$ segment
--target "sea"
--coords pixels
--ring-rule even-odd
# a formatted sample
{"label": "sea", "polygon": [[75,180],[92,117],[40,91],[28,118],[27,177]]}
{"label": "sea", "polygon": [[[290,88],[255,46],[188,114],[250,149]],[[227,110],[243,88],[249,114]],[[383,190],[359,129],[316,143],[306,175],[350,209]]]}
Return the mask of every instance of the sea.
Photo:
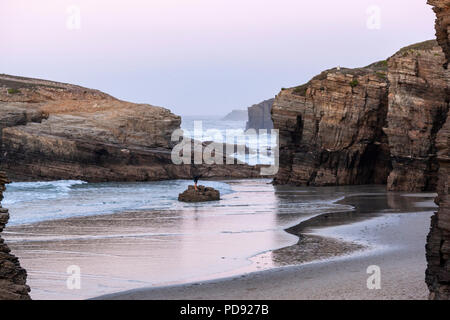
{"label": "sea", "polygon": [[[60,181],[26,182],[14,182],[9,184],[4,196],[3,205],[10,209],[11,215],[9,225],[14,225],[32,223],[55,219],[104,214],[129,210],[164,210],[177,209],[180,205],[177,200],[178,193],[186,189],[191,182],[182,180],[140,183],[89,183],[78,180],[62,180]],[[246,121],[223,121],[220,117],[188,116],[183,118],[181,127],[190,138],[202,141],[224,141],[227,134],[235,137],[244,136]],[[268,136],[251,135],[241,141],[247,146],[256,150],[271,148],[276,148],[275,140]],[[240,160],[252,164],[274,164],[273,156],[255,153],[234,156]],[[207,185],[217,189],[224,195],[232,192],[230,187],[225,183],[209,181]],[[200,124],[203,130],[199,131],[194,130],[194,123]]]}
{"label": "sea", "polygon": [[[403,210],[413,203],[401,194],[388,194],[383,186],[311,187],[274,186],[269,179],[222,179],[201,181],[205,185],[219,189],[222,200],[203,203],[182,203],[177,201],[178,194],[186,189],[192,180],[180,180],[145,182],[122,182],[92,183],[76,180],[25,182],[14,182],[8,185],[2,205],[10,210],[10,221],[2,235],[27,272],[32,299],[84,299],[135,288],[152,287],[232,276],[265,268],[277,267],[276,262],[268,260],[256,266],[253,258],[275,250],[295,245],[300,238],[284,230],[321,214],[354,211],[357,206],[347,199],[358,199],[360,206],[365,206],[368,212],[394,212]],[[229,130],[239,131],[245,129],[245,121],[222,121],[218,119],[193,117],[183,119],[182,128],[193,132],[194,121],[202,120],[203,130],[213,129],[224,134]],[[67,281],[72,274],[70,270],[79,270],[81,274],[81,286],[76,290],[68,287]],[[195,138],[204,141],[210,141],[212,137],[205,134]],[[265,147],[276,148],[271,141]]]}

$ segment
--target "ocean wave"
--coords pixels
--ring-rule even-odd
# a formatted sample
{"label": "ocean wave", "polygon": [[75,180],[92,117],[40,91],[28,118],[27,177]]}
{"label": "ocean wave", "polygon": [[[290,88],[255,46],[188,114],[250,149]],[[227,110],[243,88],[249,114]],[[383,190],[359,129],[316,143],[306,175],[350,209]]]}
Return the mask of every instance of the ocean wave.
{"label": "ocean wave", "polygon": [[7,206],[22,202],[31,202],[39,200],[47,200],[67,197],[74,186],[86,184],[86,182],[79,180],[59,180],[55,181],[24,182],[13,182],[7,186],[7,190],[4,195],[5,196],[4,203]]}
{"label": "ocean wave", "polygon": [[71,187],[77,185],[86,184],[87,182],[79,180],[57,180],[55,181],[50,181],[28,182],[14,182],[8,185],[8,190],[13,191],[29,191],[35,189],[56,189],[64,191],[70,191]]}
{"label": "ocean wave", "polygon": [[[11,214],[10,225],[34,223],[47,220],[61,219],[73,217],[107,214],[136,210],[174,210],[190,205],[178,202],[178,194],[186,189],[193,182],[189,180],[180,180],[145,182],[123,182],[89,183],[77,180],[60,180],[62,181],[23,182],[13,183],[9,185],[5,193],[4,205],[9,208]],[[234,192],[227,183],[215,181],[202,181],[200,182],[220,190],[222,196]]]}

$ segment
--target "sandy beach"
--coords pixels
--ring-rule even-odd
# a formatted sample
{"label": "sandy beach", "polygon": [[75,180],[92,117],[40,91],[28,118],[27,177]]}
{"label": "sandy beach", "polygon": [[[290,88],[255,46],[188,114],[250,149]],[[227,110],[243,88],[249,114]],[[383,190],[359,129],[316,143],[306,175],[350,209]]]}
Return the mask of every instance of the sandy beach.
{"label": "sandy beach", "polygon": [[[390,214],[345,226],[327,228],[315,231],[311,230],[312,234],[336,237],[342,241],[355,240],[359,242],[372,242],[371,249],[344,256],[308,263],[298,266],[279,268],[211,281],[199,282],[182,285],[134,290],[100,297],[98,299],[199,299],[240,299],[244,300],[263,299],[427,299],[429,293],[424,281],[426,264],[424,246],[431,212],[417,212],[405,214]],[[368,290],[366,283],[369,276],[366,272],[369,265],[378,265],[381,269],[381,289]],[[274,255],[286,253],[285,248],[270,254]],[[330,256],[335,253],[327,252]]]}
{"label": "sandy beach", "polygon": [[[272,1],[102,1],[1,1],[4,45],[0,78],[0,300],[154,300],[164,313],[161,300],[196,300],[178,310],[180,316],[213,316],[213,308],[200,307],[202,300],[268,300],[265,309],[231,306],[232,315],[276,316],[271,300],[450,300],[450,31],[450,0],[356,1]],[[214,315],[229,317],[226,305]]]}
{"label": "sandy beach", "polygon": [[[369,186],[302,188],[273,186],[269,180],[250,180],[219,181],[228,191],[221,201],[198,205],[177,205],[169,210],[144,210],[47,220],[29,224],[19,224],[8,227],[4,234],[13,251],[27,269],[33,299],[88,299],[98,297],[102,299],[356,299],[426,299],[427,291],[424,281],[425,261],[425,240],[429,226],[429,219],[435,207],[433,202],[434,194],[387,193],[383,186]],[[103,206],[109,204],[110,195],[105,199],[101,198],[106,186],[79,185],[65,196],[61,203],[76,213],[72,199],[77,203],[84,198],[83,206],[94,198]],[[381,267],[382,285],[381,290],[367,290],[367,268],[370,264]],[[80,290],[69,290],[66,285],[68,266],[80,266],[82,285]],[[121,189],[130,194],[142,189],[147,195],[152,185],[126,185],[113,185],[119,197]],[[26,218],[33,208],[20,211],[19,205],[16,213],[18,222],[22,211]],[[44,199],[37,209],[44,209]]]}

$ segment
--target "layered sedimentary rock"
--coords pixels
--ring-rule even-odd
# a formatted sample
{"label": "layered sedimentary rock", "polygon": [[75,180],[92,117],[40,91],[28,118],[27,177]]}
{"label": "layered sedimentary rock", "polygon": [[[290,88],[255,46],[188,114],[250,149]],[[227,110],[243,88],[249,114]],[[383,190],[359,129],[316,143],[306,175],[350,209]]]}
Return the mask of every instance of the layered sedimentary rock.
{"label": "layered sedimentary rock", "polygon": [[269,99],[257,104],[256,104],[248,108],[248,121],[246,125],[246,129],[273,129],[273,123],[271,115],[271,111],[274,99]]}
{"label": "layered sedimentary rock", "polygon": [[446,56],[446,61],[444,67],[446,70],[450,59],[450,40],[449,33],[450,35],[449,24],[450,26],[449,0],[428,0],[427,3],[431,5],[436,15],[435,27],[436,31],[436,37],[437,41],[443,50]]}
{"label": "layered sedimentary rock", "polygon": [[337,68],[325,71],[306,84],[298,87],[283,90],[277,95],[272,108],[272,117],[275,127],[280,132],[280,169],[274,181],[279,184],[316,185],[332,185],[382,183],[386,181],[390,168],[387,138],[382,129],[385,125],[388,103],[387,95],[388,87],[386,74],[387,68],[385,61],[358,69],[343,69]]}
{"label": "layered sedimentary rock", "polygon": [[[427,239],[426,253],[428,264],[426,275],[426,281],[430,291],[430,299],[450,299],[450,198],[448,189],[450,184],[450,114],[447,114],[446,121],[437,135],[436,141],[437,151],[437,157],[439,164],[439,177],[437,189],[438,193],[436,201],[439,206],[438,212],[432,217],[431,224],[431,229]],[[450,0],[429,0],[428,3],[432,5],[437,17],[436,22],[436,30],[437,40],[446,54],[446,60],[443,65],[443,69],[446,75],[447,86],[450,86],[450,73],[448,68],[448,64],[450,56],[450,38],[449,34],[450,26]],[[449,104],[449,94],[448,91],[443,103]]]}
{"label": "layered sedimentary rock", "polygon": [[[0,75],[0,117],[1,141],[0,160],[9,177],[16,180],[78,179],[88,181],[141,181],[183,178],[190,178],[190,165],[174,165],[171,159],[171,150],[174,143],[170,141],[172,132],[180,127],[181,119],[166,109],[144,104],[136,104],[119,100],[99,91],[62,83],[4,75]],[[258,168],[241,165],[204,165],[205,177],[250,177],[259,175]]]}
{"label": "layered sedimentary rock", "polygon": [[446,83],[442,68],[445,56],[436,41],[427,41],[402,49],[387,60],[378,62],[363,68],[352,69],[338,68],[325,71],[302,86],[283,90],[276,98],[272,110],[272,116],[275,128],[280,130],[280,170],[275,180],[278,184],[321,185],[334,185],[387,183],[389,190],[422,191],[435,189],[438,175],[435,142],[437,133],[444,121],[448,107],[442,100],[446,95]]}
{"label": "layered sedimentary rock", "polygon": [[0,171],[0,300],[26,300],[30,299],[29,293],[30,289],[26,284],[27,272],[21,267],[17,258],[9,252],[11,251],[1,237],[1,233],[3,230],[9,219],[8,209],[2,208],[1,203],[3,196],[3,192],[5,189],[5,184],[9,182],[4,173]]}
{"label": "layered sedimentary rock", "polygon": [[432,191],[436,190],[439,166],[436,155],[436,135],[445,120],[448,108],[446,100],[447,94],[447,83],[443,67],[445,57],[437,42],[433,40],[403,48],[388,60],[389,102],[386,133],[388,138],[393,169],[389,176],[387,183],[389,190],[418,191]]}

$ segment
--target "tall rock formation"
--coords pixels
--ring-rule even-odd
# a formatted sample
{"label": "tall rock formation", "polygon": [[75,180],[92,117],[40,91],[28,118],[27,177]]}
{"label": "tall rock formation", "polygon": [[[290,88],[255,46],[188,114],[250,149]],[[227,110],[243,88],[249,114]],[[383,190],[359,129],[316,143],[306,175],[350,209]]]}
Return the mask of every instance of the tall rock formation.
{"label": "tall rock formation", "polygon": [[233,111],[229,113],[224,117],[220,120],[225,121],[247,121],[248,117],[247,112],[246,110],[233,110]]}
{"label": "tall rock formation", "polygon": [[[171,152],[173,145],[171,138],[172,132],[180,127],[181,118],[164,108],[121,101],[102,92],[73,85],[49,81],[5,75],[0,75],[0,161],[12,180],[22,180],[78,179],[88,181],[143,181],[185,178],[191,178],[190,165],[176,165],[172,163]],[[252,177],[259,175],[259,168],[242,165],[203,165],[204,177]]]}
{"label": "tall rock formation", "polygon": [[9,248],[1,237],[1,233],[3,230],[9,219],[8,209],[2,208],[1,203],[3,196],[3,192],[5,189],[5,184],[9,182],[4,173],[0,171],[0,300],[27,300],[31,299],[29,295],[30,289],[26,284],[26,279],[27,275],[25,270],[21,267],[17,257],[11,254]]}
{"label": "tall rock formation", "polygon": [[448,107],[442,100],[446,95],[446,83],[442,68],[445,56],[435,40],[431,40],[404,48],[387,60],[378,62],[363,68],[352,69],[338,68],[325,71],[302,86],[284,90],[276,97],[272,110],[272,116],[275,128],[280,130],[280,169],[274,183],[285,184],[310,185],[388,184],[389,190],[423,191],[435,189],[438,173],[435,142],[437,133],[444,121]]}
{"label": "tall rock formation", "polygon": [[248,108],[248,120],[246,125],[246,129],[269,129],[267,130],[273,129],[273,122],[271,116],[271,111],[274,100],[273,98],[264,101],[258,104],[256,104]]}
{"label": "tall rock formation", "polygon": [[442,65],[446,59],[436,41],[433,40],[403,48],[388,60],[389,102],[386,133],[388,138],[393,169],[388,178],[388,190],[417,191],[432,191],[436,190],[438,175],[438,164],[436,151],[436,134],[443,124],[445,120],[448,108],[446,100],[447,92],[447,83]]}
{"label": "tall rock formation", "polygon": [[[430,291],[430,299],[450,299],[450,198],[448,189],[450,184],[450,114],[447,115],[446,121],[437,135],[436,143],[438,151],[437,154],[439,165],[438,197],[436,199],[439,209],[432,218],[431,223],[431,229],[427,239],[426,253],[428,264],[426,272],[426,281]],[[440,44],[446,55],[446,60],[442,66],[445,71],[448,89],[450,86],[450,71],[448,67],[450,56],[450,0],[428,0],[428,4],[432,5],[437,17],[436,22],[436,34],[438,43]],[[449,104],[449,93],[448,91],[443,102]]]}
{"label": "tall rock formation", "polygon": [[278,94],[272,108],[272,117],[275,129],[279,129],[280,139],[280,169],[274,181],[278,184],[316,185],[332,185],[385,183],[390,170],[389,155],[387,145],[387,138],[382,129],[385,125],[388,103],[387,95],[388,87],[386,74],[387,69],[386,61],[382,61],[364,68],[354,69],[332,69],[323,72],[304,85],[295,88],[285,89]]}

